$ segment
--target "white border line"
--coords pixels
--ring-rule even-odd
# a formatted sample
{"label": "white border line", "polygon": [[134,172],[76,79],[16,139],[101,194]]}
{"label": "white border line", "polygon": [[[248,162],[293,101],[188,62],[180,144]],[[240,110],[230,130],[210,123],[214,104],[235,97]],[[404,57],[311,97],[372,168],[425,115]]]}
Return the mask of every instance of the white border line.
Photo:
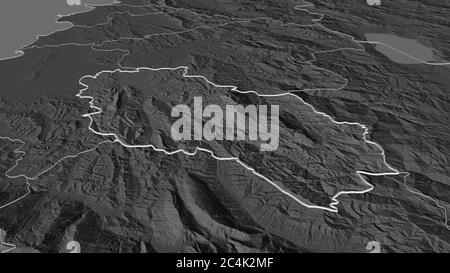
{"label": "white border line", "polygon": [[[0,135],[0,139],[9,141],[13,143],[15,142],[19,142],[21,145],[11,152],[22,155],[16,160],[15,165],[5,172],[5,176],[8,178],[13,179],[13,178],[8,176],[8,172],[9,172],[17,166],[19,161],[24,157],[25,153],[26,152],[21,151],[21,149],[25,144],[26,143],[19,139],[12,139],[8,137],[1,137]],[[19,201],[26,197],[30,192],[28,180],[29,179],[25,178],[26,179],[27,189],[27,193],[21,197],[8,203],[1,206],[0,205],[0,209],[4,208],[17,202],[18,201]]]}
{"label": "white border line", "polygon": [[[362,171],[357,172],[361,179],[369,185],[371,188],[363,192],[359,191],[344,191],[339,193],[331,199],[334,201],[329,205],[332,207],[332,211],[337,211],[336,205],[339,203],[336,199],[339,196],[343,194],[350,194],[355,193],[355,194],[368,192],[372,190],[373,186],[368,183],[362,178],[361,174],[377,176],[390,175],[395,175],[404,174],[395,169],[386,162],[385,157],[385,153],[380,145],[372,141],[368,141],[366,137],[369,131],[367,127],[359,123],[343,122],[338,122],[334,121],[332,117],[321,112],[316,111],[314,107],[308,103],[304,102],[304,100],[297,96],[293,95],[293,96],[300,100],[307,105],[310,106],[315,113],[320,114],[329,118],[333,122],[340,124],[358,125],[362,127],[365,131],[364,135],[364,139],[370,144],[375,145],[382,151],[382,154],[385,165],[394,172],[386,173],[381,173],[375,174]],[[266,95],[260,94],[255,91],[240,91],[234,86],[222,86],[216,85],[205,78],[205,77],[197,75],[187,75],[187,67],[183,66],[183,67],[174,68],[177,69],[182,68],[186,69],[184,76],[189,77],[200,77],[211,84],[218,87],[228,87],[237,92],[246,93],[252,92],[260,96],[272,96],[292,95],[290,92],[311,90],[328,90],[322,88],[312,89],[296,90],[292,90],[287,93],[280,94],[274,95]],[[345,36],[350,37],[356,42],[358,42],[352,36],[345,34],[341,33],[337,31],[330,30],[318,23],[323,17],[324,15],[313,13],[305,9],[299,9],[304,10],[312,14],[320,15],[322,17],[318,19],[314,19],[315,23],[320,26],[327,30],[337,34]],[[342,50],[364,50],[364,48],[360,49],[350,48],[341,48],[339,49],[323,51],[317,51],[311,50],[316,54],[320,53],[327,52]],[[40,176],[41,174],[46,172],[52,168],[60,162],[70,157],[75,157],[79,155],[66,157],[60,160],[51,167],[36,176],[31,178],[26,178],[32,180],[33,180]],[[313,65],[315,67],[319,69],[325,70],[338,75],[338,74],[333,72]],[[103,136],[107,135],[108,136],[113,136],[116,138],[118,137],[114,134],[102,134]],[[172,33],[163,33],[157,35],[177,34],[177,32]],[[248,20],[246,21],[265,19],[267,18],[256,18]],[[143,67],[136,70],[143,69],[148,69],[155,70],[155,69]],[[90,106],[97,110],[102,111],[93,105]],[[173,68],[160,68],[156,70],[167,69],[175,69]],[[332,90],[339,90],[345,87],[346,84],[339,89],[329,89]],[[131,72],[119,69],[118,71],[127,72]],[[298,9],[305,6],[298,6],[295,8]],[[255,171],[251,168],[245,166],[247,169]],[[97,75],[101,73],[108,71],[105,70],[98,73]],[[129,146],[129,148],[136,147],[140,147],[138,146]],[[224,160],[231,160],[231,158],[225,158]],[[90,126],[92,123],[92,119],[88,129],[91,129]],[[203,149],[205,151],[212,153],[211,151]],[[135,69],[137,68],[123,68],[126,69]],[[94,133],[101,134],[101,133],[93,131]],[[88,115],[96,114],[97,113],[92,113]],[[180,151],[176,151],[175,153],[182,152]],[[246,165],[242,161],[241,164]],[[15,177],[25,177],[27,176],[21,176]],[[125,146],[125,143],[120,143]],[[311,4],[306,6],[313,6]],[[234,158],[235,161],[239,159]],[[236,23],[235,21],[230,23]],[[308,24],[303,26],[309,26]],[[173,154],[172,152],[167,154]],[[138,38],[141,39],[146,39],[144,38]],[[84,77],[79,80],[81,81]],[[76,96],[81,95],[80,93]],[[192,31],[192,29],[187,31]],[[124,58],[127,54],[123,56]],[[220,159],[219,157],[215,159]],[[431,199],[435,201],[432,197]],[[316,205],[312,207],[317,207]],[[274,184],[273,182],[270,183]]]}
{"label": "white border line", "polygon": [[[302,0],[306,3],[305,4],[294,7],[297,11],[298,10],[306,11],[312,14],[320,15],[321,17],[320,19],[314,20],[313,21],[318,25],[334,33],[346,36],[352,38],[355,42],[363,44],[369,44],[382,45],[398,52],[420,63],[428,65],[437,66],[445,66],[450,65],[450,62],[438,63],[432,63],[424,61],[420,59],[394,47],[386,44],[382,42],[375,41],[361,40],[356,40],[355,37],[348,34],[337,31],[335,31],[326,27],[319,23],[325,16],[324,14],[315,13],[308,10],[307,7],[314,7],[315,5],[306,1],[307,0]],[[407,65],[416,65],[414,64],[404,64]],[[353,49],[347,49],[350,50],[355,50]],[[343,49],[338,49],[341,50]]]}
{"label": "white border line", "polygon": [[[9,141],[13,143],[18,141],[21,145],[11,152],[16,153],[23,155],[16,161],[14,167],[16,166],[18,161],[23,157],[25,153],[20,151],[20,150],[23,146],[25,143],[22,141],[18,139],[12,139],[8,137],[0,137],[1,140],[5,140]],[[8,203],[1,206],[0,205],[0,209],[2,209],[15,203],[21,200],[30,194],[30,185],[26,179],[27,191],[27,193],[20,197]],[[10,244],[2,241],[0,237],[0,245],[2,244],[10,248],[6,250],[0,252],[1,253],[6,253],[14,250],[17,247],[13,244]],[[5,172],[5,176],[7,177],[6,173],[10,171],[12,168]]]}
{"label": "white border line", "polygon": [[[98,135],[114,137],[116,142],[127,148],[150,148],[159,152],[163,152],[167,155],[173,155],[178,153],[182,153],[191,156],[196,155],[198,151],[208,152],[214,159],[221,161],[235,161],[255,175],[261,178],[289,197],[305,207],[315,209],[320,209],[331,212],[339,212],[336,206],[340,203],[337,199],[340,195],[347,194],[363,194],[371,191],[375,188],[364,179],[362,175],[375,176],[399,175],[401,173],[395,169],[386,162],[385,153],[380,145],[367,139],[366,135],[370,132],[367,127],[359,123],[351,122],[337,122],[330,116],[322,112],[318,112],[312,105],[305,102],[299,97],[291,93],[286,93],[273,95],[261,94],[255,91],[240,91],[236,86],[228,85],[218,85],[210,81],[202,75],[188,75],[188,67],[184,66],[173,68],[154,68],[142,67],[131,70],[124,70],[120,69],[112,70],[105,70],[98,72],[95,76],[87,75],[79,80],[80,85],[85,86],[76,96],[82,99],[90,99],[89,106],[97,111],[82,116],[90,118],[89,130]],[[331,198],[331,202],[328,207],[308,204],[301,200],[296,196],[284,189],[243,162],[239,158],[233,157],[224,158],[216,156],[213,151],[207,149],[196,147],[195,152],[189,152],[183,149],[172,151],[168,151],[157,147],[151,144],[145,145],[131,145],[127,144],[114,133],[103,133],[92,129],[93,120],[92,116],[103,113],[102,109],[94,105],[94,97],[90,96],[84,96],[83,92],[90,88],[82,81],[87,78],[94,79],[104,73],[138,73],[142,70],[153,71],[161,71],[166,70],[175,71],[180,69],[184,70],[183,77],[188,78],[199,78],[211,85],[218,88],[227,88],[234,92],[245,94],[252,93],[262,97],[277,97],[290,95],[300,100],[306,105],[310,107],[315,113],[327,118],[333,123],[340,125],[349,125],[358,126],[364,129],[363,138],[366,143],[373,145],[380,149],[384,164],[392,172],[374,173],[363,171],[355,171],[364,184],[370,188],[360,191],[340,191]]]}
{"label": "white border line", "polygon": [[[14,244],[10,244],[5,242],[3,242],[3,239],[0,235],[0,246],[4,246],[9,247],[9,249],[1,251],[0,250],[0,254],[7,253],[12,251],[16,249],[16,246]],[[5,233],[7,232],[3,230]],[[1,228],[0,231],[2,231]]]}
{"label": "white border line", "polygon": [[[372,41],[364,41],[356,40],[355,37],[348,34],[337,31],[332,30],[326,27],[319,23],[325,16],[324,14],[320,14],[311,12],[304,8],[309,7],[314,7],[315,5],[304,0],[305,4],[294,7],[298,10],[303,10],[314,14],[321,15],[321,19],[315,20],[315,24],[316,24],[330,31],[330,32],[338,34],[349,37],[358,43],[363,44],[381,44],[409,57],[421,63],[426,65],[439,66],[443,66],[450,65],[450,63],[429,63],[421,60],[411,55],[400,50],[380,42]],[[411,176],[409,172],[401,172],[399,173],[405,175],[403,180],[406,190],[423,198],[430,200],[435,203],[437,207],[441,209],[444,213],[444,225],[449,231],[450,229],[447,210],[445,206],[441,205],[438,200],[419,192],[412,189],[407,183],[407,178]],[[334,50],[331,51],[349,50],[361,51],[365,51],[365,48],[360,49],[346,48]],[[329,51],[317,51],[313,53],[314,58],[316,54],[331,52]],[[409,65],[419,65],[417,64],[406,64]],[[311,63],[315,61],[315,60],[309,62]],[[346,79],[347,83],[349,81]]]}
{"label": "white border line", "polygon": [[[428,65],[437,66],[446,66],[450,65],[450,62],[439,63],[429,62],[424,61],[398,49],[391,46],[385,43],[376,41],[357,41],[357,42],[366,44],[377,45],[381,45],[388,48],[393,50],[414,60],[420,63]],[[413,64],[410,65],[414,65],[414,62]]]}
{"label": "white border line", "polygon": [[[357,171],[356,173],[369,188],[363,191],[342,191],[332,197],[332,201],[328,207],[309,205],[303,202],[293,195],[283,189],[275,183],[257,172],[252,168],[248,166],[237,158],[220,158],[214,155],[212,151],[197,147],[193,154],[183,150],[168,152],[163,149],[159,149],[152,145],[128,145],[122,141],[114,134],[104,134],[96,131],[91,128],[93,121],[91,115],[99,114],[103,111],[93,104],[94,97],[87,96],[82,96],[82,92],[89,87],[81,83],[82,79],[89,77],[94,77],[89,75],[83,77],[78,81],[87,88],[81,90],[76,96],[80,98],[87,98],[91,99],[90,104],[91,108],[96,109],[98,112],[82,115],[90,118],[89,130],[96,134],[104,136],[112,136],[116,138],[115,142],[119,143],[125,147],[130,148],[145,148],[149,147],[157,151],[163,152],[169,155],[180,153],[193,156],[199,151],[207,152],[218,161],[233,160],[237,162],[257,176],[268,182],[280,191],[307,208],[312,208],[321,209],[332,212],[339,212],[336,206],[340,203],[337,199],[340,195],[347,194],[363,194],[371,191],[375,188],[364,179],[362,175],[375,176],[388,176],[405,174],[404,181],[406,189],[412,193],[433,201],[439,207],[444,210],[446,228],[450,229],[448,225],[448,220],[446,208],[433,198],[411,189],[406,183],[406,179],[410,174],[406,172],[400,172],[387,163],[384,149],[378,143],[368,140],[369,129],[365,125],[355,122],[337,122],[330,116],[322,112],[318,112],[311,104],[307,103],[301,98],[291,93],[312,90],[329,90],[321,88],[315,89],[291,90],[286,93],[271,95],[260,94],[255,91],[239,91],[236,86],[225,86],[217,85],[211,82],[203,76],[199,75],[187,75],[188,67],[184,66],[174,68],[161,68],[155,69],[146,67],[136,68],[122,68],[125,69],[135,69],[136,71],[123,70],[119,69],[112,71],[105,70],[96,74],[94,78],[100,74],[106,72],[113,72],[117,71],[130,73],[139,72],[140,68],[154,71],[171,69],[169,70],[185,69],[183,76],[187,78],[192,77],[197,78],[201,78],[214,86],[219,87],[231,88],[231,91],[243,93],[254,93],[259,96],[272,97],[278,96],[291,95],[300,100],[311,108],[315,113],[326,117],[332,122],[338,124],[357,125],[364,129],[363,138],[367,143],[374,145],[381,150],[384,163],[392,172],[382,173],[371,173],[363,171]],[[428,65],[450,65],[450,63],[431,63],[425,62],[409,54],[383,43],[374,41],[358,41],[352,36],[341,32],[330,30],[319,23],[325,15],[312,12],[304,8],[314,6],[311,2],[306,4],[296,6],[295,9],[309,12],[311,14],[320,15],[320,19],[313,19],[314,23],[331,32],[341,35],[349,37],[356,42],[360,43],[375,44],[381,44],[399,52],[421,63]],[[79,153],[75,155],[65,157],[59,160],[53,165],[40,173],[34,177],[29,178],[24,175],[10,177],[6,174],[16,167],[18,163],[23,157],[16,161],[16,165],[5,173],[6,177],[13,178],[22,177],[26,179],[26,183],[30,186],[28,181],[37,179],[39,176],[49,171],[61,162],[68,158],[75,158],[82,154],[90,152],[96,149],[101,145],[107,143],[114,143],[110,141],[105,141],[100,143],[93,148]],[[328,52],[344,50],[352,50],[363,51],[366,49],[344,48],[322,51],[313,51],[313,55]],[[11,141],[19,141],[23,144],[13,152],[25,154],[19,149],[24,145],[23,141],[17,139],[13,140],[7,137],[0,137],[0,139],[7,139]],[[28,193],[14,201],[0,207],[1,209],[25,198],[30,192],[28,187]],[[272,19],[264,17],[226,23],[227,24],[264,19]],[[314,67],[337,75],[342,76],[332,71],[318,67],[312,64],[315,60],[307,62]],[[0,61],[19,57],[23,56],[24,52],[19,50],[22,55],[1,59]],[[130,54],[130,50],[122,50],[127,52],[119,62],[119,68],[121,62],[126,56]],[[340,90],[346,87],[349,79],[345,79],[347,84],[338,89],[329,89],[332,90]],[[48,36],[54,33],[63,30],[59,30],[46,35],[38,35],[37,39],[41,36]],[[305,25],[291,23],[283,25],[293,24],[303,26],[311,26],[315,24]],[[177,33],[163,33],[157,35],[178,34]],[[24,48],[32,45],[35,41],[30,44],[20,48]],[[87,45],[81,44],[70,44],[73,45]],[[74,13],[66,16],[68,16],[79,13]],[[7,244],[15,248],[16,246]],[[147,7],[145,6],[135,6],[138,7]],[[147,39],[148,37],[138,39]]]}
{"label": "white border line", "polygon": [[[14,54],[20,54],[13,56],[0,58],[0,61],[13,59],[21,57],[25,54],[24,50],[27,49],[33,48],[35,46],[32,46],[35,42],[39,40],[40,37],[46,37],[58,32],[70,29],[74,26],[78,26],[68,21],[57,21],[61,18],[84,13],[91,11],[97,7],[112,6],[119,6],[142,7],[149,7],[149,5],[136,6],[124,4],[118,5],[116,5],[113,3],[109,4],[100,5],[90,4],[84,4],[82,5],[91,9],[82,11],[78,12],[75,12],[63,15],[59,14],[56,15],[57,17],[54,21],[57,25],[67,23],[72,25],[64,29],[59,29],[47,34],[40,34],[36,35],[34,40],[30,43],[29,44],[21,45],[18,49],[14,51]],[[62,0],[60,1],[64,1],[66,0]]]}

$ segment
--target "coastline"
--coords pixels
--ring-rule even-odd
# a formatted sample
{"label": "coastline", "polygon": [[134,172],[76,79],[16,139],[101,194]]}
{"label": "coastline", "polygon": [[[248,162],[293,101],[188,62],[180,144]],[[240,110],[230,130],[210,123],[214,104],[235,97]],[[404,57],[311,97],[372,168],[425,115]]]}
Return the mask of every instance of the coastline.
{"label": "coastline", "polygon": [[[7,38],[3,40],[3,45],[0,49],[0,61],[21,57],[24,53],[24,48],[30,46],[41,37],[47,36],[59,31],[67,30],[75,25],[66,21],[61,21],[61,18],[68,16],[91,11],[98,6],[106,6],[120,3],[119,1],[113,0],[89,0],[80,5],[70,5],[64,0],[56,0],[59,4],[55,4],[55,0],[45,0],[41,1],[31,2],[24,0],[7,0],[15,4],[11,10],[4,10],[4,13],[8,13],[10,17],[14,17],[14,19],[8,17],[0,12],[1,25],[16,25],[15,29],[11,33],[10,28],[0,28],[0,35]],[[35,22],[32,27],[23,23],[17,16],[18,11],[23,9],[24,5],[31,5],[25,9],[31,10],[31,21]],[[37,10],[41,9],[42,14]],[[27,16],[25,13],[20,16]],[[22,29],[27,29],[27,31],[22,31]],[[55,16],[50,19],[49,16]],[[50,5],[53,9],[49,9]]]}

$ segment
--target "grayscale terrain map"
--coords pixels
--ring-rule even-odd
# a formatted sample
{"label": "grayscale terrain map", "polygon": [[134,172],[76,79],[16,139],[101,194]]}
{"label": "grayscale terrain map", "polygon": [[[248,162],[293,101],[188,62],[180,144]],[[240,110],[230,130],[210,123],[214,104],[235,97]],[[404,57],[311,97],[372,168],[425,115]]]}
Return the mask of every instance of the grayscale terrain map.
{"label": "grayscale terrain map", "polygon": [[75,251],[88,253],[369,253],[374,245],[383,253],[450,253],[450,59],[450,1],[432,0],[174,0],[68,1],[61,0],[17,1],[8,0],[1,3],[0,90],[0,253],[65,253]]}

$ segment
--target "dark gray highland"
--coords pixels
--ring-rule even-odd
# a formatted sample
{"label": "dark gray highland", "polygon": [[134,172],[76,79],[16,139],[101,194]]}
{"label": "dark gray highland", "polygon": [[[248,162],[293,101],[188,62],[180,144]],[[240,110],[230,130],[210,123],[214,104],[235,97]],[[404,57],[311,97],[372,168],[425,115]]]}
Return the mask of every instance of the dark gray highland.
{"label": "dark gray highland", "polygon": [[[17,247],[11,252],[66,252],[67,242],[78,241],[83,252],[257,252],[370,252],[366,248],[369,242],[379,242],[382,252],[450,252],[450,239],[447,212],[450,207],[450,66],[443,63],[450,60],[450,4],[446,1],[382,1],[382,6],[369,6],[365,1],[343,0],[313,0],[312,5],[299,0],[123,0],[119,4],[97,7],[87,12],[65,16],[58,21],[73,23],[72,27],[40,38],[24,49],[21,57],[0,61],[0,175],[0,228],[7,233],[3,241]],[[171,136],[171,108],[178,104],[193,105],[193,97],[202,96],[205,104],[280,105],[280,146],[275,152],[260,152],[258,143],[250,141],[174,141]],[[360,42],[370,38],[392,38],[382,41],[417,58],[395,55],[378,45]],[[402,46],[398,39],[410,39],[411,44]],[[11,246],[0,244],[0,252]]]}

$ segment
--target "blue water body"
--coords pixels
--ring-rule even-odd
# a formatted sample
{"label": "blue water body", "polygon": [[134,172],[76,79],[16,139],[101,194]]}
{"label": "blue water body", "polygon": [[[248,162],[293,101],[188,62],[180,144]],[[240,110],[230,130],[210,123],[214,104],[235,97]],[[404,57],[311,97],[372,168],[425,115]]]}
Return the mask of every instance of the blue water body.
{"label": "blue water body", "polygon": [[93,8],[85,6],[89,4],[96,5],[103,5],[115,3],[115,0],[81,0],[82,5],[74,5],[70,6],[65,0],[39,0],[35,1],[25,0],[2,0],[0,3],[0,33],[1,37],[0,50],[0,59],[18,56],[22,54],[18,50],[23,46],[28,45],[34,42],[38,35],[44,35],[71,27],[71,23],[57,23],[56,21],[60,15],[66,15],[74,13],[85,12]]}

